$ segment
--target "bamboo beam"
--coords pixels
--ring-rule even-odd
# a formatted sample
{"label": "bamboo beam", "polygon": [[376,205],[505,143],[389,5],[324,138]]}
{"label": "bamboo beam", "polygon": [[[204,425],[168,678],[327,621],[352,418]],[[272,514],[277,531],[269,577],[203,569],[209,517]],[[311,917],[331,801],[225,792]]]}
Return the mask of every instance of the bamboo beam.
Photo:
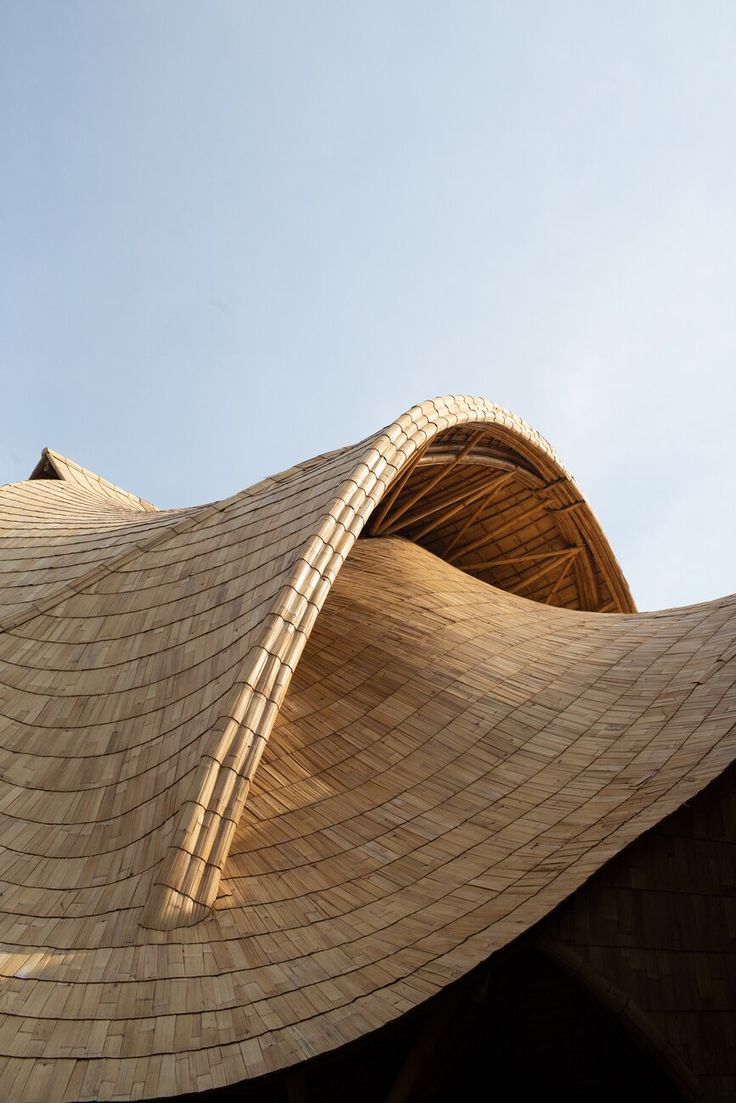
{"label": "bamboo beam", "polygon": [[401,529],[410,527],[435,513],[465,502],[469,500],[475,501],[479,494],[484,492],[488,485],[486,476],[482,475],[470,481],[470,486],[467,482],[448,490],[422,509],[396,522],[390,518],[382,530],[382,535],[390,535]]}
{"label": "bamboo beam", "polygon": [[[392,518],[392,525],[423,497],[427,494],[447,476],[454,468],[472,449],[483,434],[485,430],[479,430],[472,434],[465,446],[449,464],[442,466],[438,472],[428,483],[421,487],[402,504],[395,512]],[[384,528],[382,519],[373,531],[377,533]]]}
{"label": "bamboo beam", "polygon": [[[481,486],[475,485],[467,493],[462,495],[451,508],[444,508],[439,516],[434,517],[431,521],[417,532],[412,534],[412,539],[416,540],[421,539],[436,528],[444,525],[459,513],[480,498],[482,502],[486,501],[488,494],[488,483],[484,480]],[[415,524],[420,518],[415,516],[410,524]],[[437,512],[435,510],[427,511],[426,515]]]}
{"label": "bamboo beam", "polygon": [[[555,566],[554,561],[550,561],[522,581],[521,585],[511,591],[518,595],[527,589],[548,573]],[[579,552],[581,548],[577,547],[568,550],[566,554],[571,561]]]}
{"label": "bamboo beam", "polygon": [[488,495],[481,500],[474,511],[468,517],[444,550],[444,557],[448,558],[451,550],[461,540],[465,533],[478,519],[484,510],[494,499],[497,495],[498,491],[514,477],[515,471],[510,471],[495,480],[490,485]]}
{"label": "bamboo beam", "polygon": [[466,521],[463,530],[484,510],[493,499],[501,488],[513,477],[513,473],[509,472],[492,482],[490,489],[487,485],[451,509],[443,513],[441,517],[431,522],[414,535],[414,539],[421,539],[437,527],[446,523],[459,512],[474,502],[480,497],[480,501],[475,511]]}
{"label": "bamboo beam", "polygon": [[548,934],[536,934],[531,941],[534,948],[568,975],[593,1002],[601,1007],[618,1023],[620,1028],[655,1065],[662,1070],[676,1087],[684,1103],[699,1103],[703,1098],[703,1083],[652,1021],[652,1016],[642,1011],[632,998],[630,991],[624,991],[614,983],[611,976],[598,972],[574,949]]}
{"label": "bamboo beam", "polygon": [[499,528],[478,538],[467,545],[460,551],[459,555],[448,559],[449,562],[454,563],[464,569],[457,560],[460,557],[496,541],[513,529],[521,526],[531,517],[538,512],[546,513],[546,507],[536,499],[532,506],[520,514],[516,515]]}
{"label": "bamboo beam", "polygon": [[[571,548],[562,548],[539,553],[531,553],[518,556],[509,556],[483,562],[485,566],[489,567],[526,562],[535,562],[545,559],[564,557],[568,556]],[[475,565],[472,564],[467,567],[472,570]]]}
{"label": "bamboo beam", "polygon": [[383,498],[372,514],[370,527],[373,532],[377,532],[387,513],[418,465],[430,442],[426,442],[407,461],[406,465],[386,492]]}
{"label": "bamboo beam", "polygon": [[[459,496],[476,491],[487,484],[487,476],[482,472],[473,471],[463,481],[444,488],[440,487],[432,496],[431,503],[420,513],[418,512],[412,515],[414,521],[433,512],[437,509],[454,505]],[[394,518],[389,516],[383,530],[384,534],[389,529],[406,527],[411,521],[399,520],[394,527]]]}
{"label": "bamboo beam", "polygon": [[567,576],[576,558],[571,556],[566,559],[558,576],[547,596],[544,600],[544,604],[549,604],[559,589],[563,581]]}

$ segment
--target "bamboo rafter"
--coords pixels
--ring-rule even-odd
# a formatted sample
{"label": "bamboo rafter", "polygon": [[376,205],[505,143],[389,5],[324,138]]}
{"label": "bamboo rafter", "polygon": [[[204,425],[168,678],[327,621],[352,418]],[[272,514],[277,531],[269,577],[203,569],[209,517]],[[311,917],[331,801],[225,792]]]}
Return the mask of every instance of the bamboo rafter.
{"label": "bamboo rafter", "polygon": [[459,503],[453,508],[447,511],[414,534],[414,539],[421,539],[437,528],[445,524],[460,512],[465,509],[479,498],[480,500],[471,518],[480,515],[504,485],[513,478],[513,473],[509,472],[492,481],[489,488],[487,483],[476,493]]}
{"label": "bamboo rafter", "polygon": [[567,548],[562,549],[554,549],[539,553],[527,553],[516,556],[506,556],[490,560],[485,560],[478,564],[467,564],[465,569],[471,569],[489,568],[504,565],[528,562],[535,562],[546,559],[567,557],[573,549]]}
{"label": "bamboo rafter", "polygon": [[572,568],[575,561],[576,556],[569,556],[563,563],[562,567],[558,576],[544,601],[544,604],[549,604],[557,593],[562,583],[566,578]]}
{"label": "bamboo rafter", "polygon": [[[554,568],[555,564],[554,560],[550,560],[536,571],[522,580],[520,585],[511,591],[517,595],[522,593],[550,572]],[[578,555],[581,549],[578,546],[564,551],[558,558],[565,558],[571,563],[574,558]]]}
{"label": "bamboo rafter", "polygon": [[484,511],[497,496],[500,490],[512,480],[515,472],[508,472],[490,484],[488,492],[481,500],[474,511],[470,514],[451,540],[444,549],[444,557],[449,559],[449,555],[452,550],[462,539],[466,531],[476,523]]}
{"label": "bamboo rafter", "polygon": [[514,515],[503,525],[479,537],[462,548],[452,556],[448,557],[448,561],[463,569],[467,569],[460,561],[462,557],[485,546],[496,542],[503,536],[515,529],[520,530],[534,515],[539,515],[539,519],[547,513],[546,507],[536,499],[526,510]]}
{"label": "bamboo rafter", "polygon": [[396,478],[386,491],[382,499],[371,517],[371,530],[375,531],[382,521],[418,466],[423,455],[429,447],[429,442],[425,442],[407,461],[405,465]]}
{"label": "bamboo rafter", "polygon": [[398,522],[390,521],[380,534],[384,536],[392,535],[399,530],[412,527],[433,514],[442,513],[444,518],[448,515],[448,511],[456,512],[455,507],[462,507],[473,502],[487,490],[488,482],[485,473],[460,485],[448,489],[438,497],[433,496],[431,501],[423,508],[408,515],[404,515]]}
{"label": "bamboo rafter", "polygon": [[[484,430],[477,430],[470,437],[466,444],[450,463],[442,466],[435,476],[408,498],[392,515],[391,524],[395,525],[396,521],[406,513],[409,509],[430,492],[449,475],[452,470],[470,453],[477,442],[484,434]],[[385,512],[378,523],[373,525],[373,531],[375,535],[383,533],[386,526],[385,521],[386,515]]]}

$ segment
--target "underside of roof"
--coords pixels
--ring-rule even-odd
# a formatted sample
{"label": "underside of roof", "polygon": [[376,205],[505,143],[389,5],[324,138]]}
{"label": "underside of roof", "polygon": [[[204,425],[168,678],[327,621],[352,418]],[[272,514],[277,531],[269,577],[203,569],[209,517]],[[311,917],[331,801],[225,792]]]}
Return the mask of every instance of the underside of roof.
{"label": "underside of roof", "polygon": [[592,511],[546,442],[512,414],[479,399],[450,397],[423,403],[366,441],[305,463],[213,505],[163,512],[47,450],[29,481],[0,488],[0,928],[3,946],[0,1096],[19,1099],[154,1098],[238,1082],[332,1049],[394,1019],[472,968],[547,914],[613,856],[717,777],[735,757],[736,610],[733,597],[677,611],[637,615],[627,584]]}

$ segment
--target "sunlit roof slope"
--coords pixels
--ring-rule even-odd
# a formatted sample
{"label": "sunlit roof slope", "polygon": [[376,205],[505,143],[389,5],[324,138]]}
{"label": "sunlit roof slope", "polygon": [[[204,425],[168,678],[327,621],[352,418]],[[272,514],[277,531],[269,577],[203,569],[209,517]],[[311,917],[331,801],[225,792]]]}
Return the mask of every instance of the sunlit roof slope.
{"label": "sunlit roof slope", "polygon": [[637,615],[626,581],[589,506],[546,442],[512,414],[480,399],[451,397],[424,402],[366,441],[297,466],[218,503],[163,512],[47,451],[30,480],[0,489],[0,974],[0,1097],[22,1100],[154,1098],[235,1083],[336,1048],[417,1006],[544,917],[614,855],[721,774],[736,755],[736,611],[733,597],[678,611]]}

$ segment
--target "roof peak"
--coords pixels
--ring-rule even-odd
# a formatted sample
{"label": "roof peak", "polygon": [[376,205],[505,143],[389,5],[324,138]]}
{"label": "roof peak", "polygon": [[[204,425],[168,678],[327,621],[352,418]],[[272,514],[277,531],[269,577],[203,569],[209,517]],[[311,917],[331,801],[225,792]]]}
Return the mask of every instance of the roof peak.
{"label": "roof peak", "polygon": [[48,447],[44,447],[38,461],[29,476],[29,480],[48,479],[66,481],[126,507],[147,512],[157,511],[153,504],[111,482],[69,458],[64,456]]}

